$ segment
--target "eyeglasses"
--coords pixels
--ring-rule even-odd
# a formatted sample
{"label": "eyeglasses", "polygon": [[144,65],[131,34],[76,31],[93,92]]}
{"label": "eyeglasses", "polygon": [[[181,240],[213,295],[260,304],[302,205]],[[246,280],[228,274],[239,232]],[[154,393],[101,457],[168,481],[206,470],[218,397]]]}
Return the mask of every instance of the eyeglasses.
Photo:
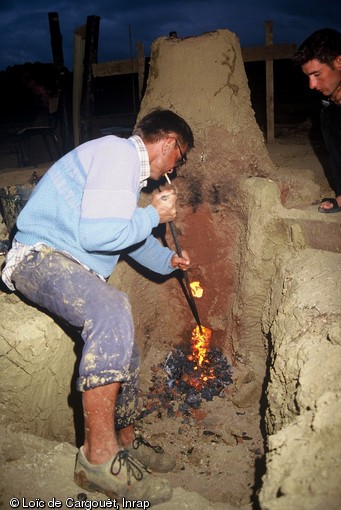
{"label": "eyeglasses", "polygon": [[180,153],[181,158],[178,160],[177,160],[175,165],[174,168],[178,168],[182,166],[186,163],[187,159],[187,157],[186,153],[183,153],[179,144],[178,140],[176,138],[176,143]]}

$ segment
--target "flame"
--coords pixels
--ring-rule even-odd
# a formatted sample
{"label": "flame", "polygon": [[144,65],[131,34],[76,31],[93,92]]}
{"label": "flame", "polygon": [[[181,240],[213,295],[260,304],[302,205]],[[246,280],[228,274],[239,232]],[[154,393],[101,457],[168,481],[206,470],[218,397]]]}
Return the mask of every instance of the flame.
{"label": "flame", "polygon": [[201,389],[209,379],[215,379],[214,368],[210,367],[207,355],[211,338],[212,330],[206,327],[197,325],[192,331],[192,336],[191,340],[192,352],[186,358],[194,364],[193,369],[192,376],[188,373],[185,379],[187,383],[196,388]]}
{"label": "flame", "polygon": [[202,297],[203,293],[203,289],[201,286],[199,281],[193,281],[195,282],[191,282],[190,285],[193,297],[200,298]]}
{"label": "flame", "polygon": [[202,365],[206,357],[210,342],[212,330],[206,327],[202,326],[197,326],[193,330],[191,339],[192,349],[191,360],[195,361],[199,367]]}
{"label": "flame", "polygon": [[[202,385],[210,379],[214,378],[214,370],[209,365],[209,359],[207,358],[212,332],[210,328],[201,325],[197,325],[192,331],[191,343],[192,351],[186,358],[193,363],[193,370],[196,374],[195,378],[189,377],[187,382],[193,386],[198,387],[202,387]],[[199,281],[195,281],[190,283],[191,290],[194,297],[202,297],[203,293],[203,289],[201,286]]]}

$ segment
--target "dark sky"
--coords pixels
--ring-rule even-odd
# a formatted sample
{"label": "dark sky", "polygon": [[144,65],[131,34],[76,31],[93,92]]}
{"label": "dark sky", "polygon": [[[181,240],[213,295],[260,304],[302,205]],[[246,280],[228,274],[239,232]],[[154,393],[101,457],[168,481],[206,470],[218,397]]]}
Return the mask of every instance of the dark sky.
{"label": "dark sky", "polygon": [[30,62],[52,63],[48,16],[48,12],[58,12],[63,42],[64,63],[69,70],[73,70],[73,35],[76,28],[85,24],[88,16],[95,15],[100,17],[99,49],[98,61],[103,62],[130,58],[130,53],[136,56],[135,42],[140,41],[144,42],[145,54],[149,56],[151,44],[156,38],[168,36],[171,31],[177,32],[178,37],[194,36],[217,29],[227,29],[236,33],[240,40],[241,46],[263,45],[265,41],[264,21],[273,20],[274,43],[294,43],[299,44],[312,32],[320,28],[329,27],[341,30],[341,0],[265,0],[261,1],[247,0],[174,0],[170,1],[156,0],[0,0],[0,71],[10,66]]}

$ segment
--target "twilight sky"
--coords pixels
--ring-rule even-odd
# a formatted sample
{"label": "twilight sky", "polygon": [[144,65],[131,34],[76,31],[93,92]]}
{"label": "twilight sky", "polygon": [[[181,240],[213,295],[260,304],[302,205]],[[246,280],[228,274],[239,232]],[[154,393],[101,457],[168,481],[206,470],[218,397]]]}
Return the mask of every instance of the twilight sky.
{"label": "twilight sky", "polygon": [[0,0],[0,71],[12,65],[33,62],[51,63],[52,59],[48,16],[48,12],[58,12],[63,42],[64,63],[70,71],[73,67],[73,34],[75,29],[85,24],[88,16],[95,15],[100,17],[98,62],[126,59],[130,58],[131,47],[133,57],[136,56],[135,42],[143,41],[146,55],[150,55],[151,43],[159,37],[167,37],[171,31],[177,32],[178,37],[197,36],[209,31],[220,29],[228,29],[237,34],[242,47],[265,44],[265,34],[264,21],[273,20],[274,43],[300,43],[316,29],[328,27],[341,30],[341,0],[174,0],[170,1],[154,0]]}

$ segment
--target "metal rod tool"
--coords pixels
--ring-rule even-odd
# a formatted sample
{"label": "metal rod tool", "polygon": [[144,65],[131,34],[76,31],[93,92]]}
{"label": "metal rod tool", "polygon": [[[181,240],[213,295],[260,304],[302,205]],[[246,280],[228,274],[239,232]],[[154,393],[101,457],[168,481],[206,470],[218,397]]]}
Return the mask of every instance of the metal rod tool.
{"label": "metal rod tool", "polygon": [[[191,309],[194,318],[199,328],[201,335],[202,333],[202,326],[200,321],[199,316],[194,297],[193,298],[192,290],[190,286],[189,277],[187,271],[181,271],[185,282],[185,286],[182,281],[180,281],[183,291]],[[178,257],[182,257],[182,250],[179,243],[175,226],[173,221],[168,221]],[[171,184],[171,182],[167,174],[165,176],[168,183]],[[164,200],[168,200],[166,196],[160,198]]]}
{"label": "metal rod tool", "polygon": [[[187,300],[191,309],[194,319],[195,319],[201,334],[202,332],[202,327],[195,301],[192,292],[190,285],[188,273],[186,271],[182,271],[183,277],[185,281],[185,290],[183,286],[183,288],[185,294]],[[178,241],[176,230],[173,221],[170,221],[169,224],[171,232],[174,242],[178,256],[182,258],[182,251]]]}

